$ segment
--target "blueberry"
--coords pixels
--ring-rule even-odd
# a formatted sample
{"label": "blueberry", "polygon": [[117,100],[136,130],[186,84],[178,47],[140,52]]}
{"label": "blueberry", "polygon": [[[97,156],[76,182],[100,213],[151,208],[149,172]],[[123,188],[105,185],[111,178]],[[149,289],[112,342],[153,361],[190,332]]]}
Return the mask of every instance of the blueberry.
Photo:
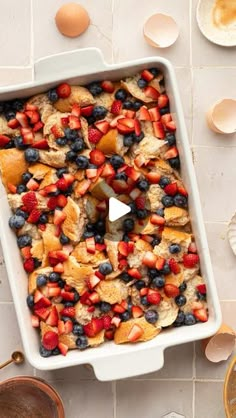
{"label": "blueberry", "polygon": [[127,242],[131,241],[130,240],[130,239],[127,234],[124,234],[122,238],[122,241]]}
{"label": "blueberry", "polygon": [[4,109],[4,102],[0,102],[0,113],[3,113]]}
{"label": "blueberry", "polygon": [[129,213],[134,214],[136,213],[136,206],[134,202],[129,202],[131,203],[128,203],[129,208],[130,206],[131,212]]}
{"label": "blueberry", "polygon": [[64,132],[65,136],[68,140],[73,141],[78,137],[78,132],[77,130],[73,130],[69,128],[65,128]]}
{"label": "blueberry", "polygon": [[5,146],[4,148],[6,149],[10,149],[15,147],[15,144],[13,139],[11,139]]}
{"label": "blueberry", "polygon": [[15,116],[16,116],[14,111],[10,110],[9,111],[5,113],[5,119],[6,117],[7,121],[11,121],[10,120],[15,118]]}
{"label": "blueberry", "polygon": [[24,217],[16,215],[14,215],[9,218],[9,226],[13,229],[19,229],[25,224],[25,220]]}
{"label": "blueberry", "polygon": [[[66,196],[70,196],[72,194],[73,190],[73,184],[72,184],[68,187],[67,187],[66,191],[65,191],[62,193]],[[60,194],[59,190],[58,193],[59,194]]]}
{"label": "blueberry", "polygon": [[84,239],[90,238],[94,236],[94,232],[92,231],[84,231],[83,236]]}
{"label": "blueberry", "polygon": [[168,161],[171,167],[178,170],[180,167],[180,160],[178,156],[177,157],[169,159]]}
{"label": "blueberry", "polygon": [[76,160],[77,156],[77,154],[73,151],[68,151],[66,154],[66,161],[73,162]]}
{"label": "blueberry", "polygon": [[115,179],[120,180],[128,181],[127,180],[127,174],[126,176],[125,172],[120,172],[122,173],[117,173],[115,177]]}
{"label": "blueberry", "polygon": [[95,120],[94,116],[90,115],[92,116],[87,117],[87,118],[88,125],[91,125],[95,123],[96,122],[96,118]]}
{"label": "blueberry", "polygon": [[184,324],[185,319],[185,315],[183,311],[179,311],[176,319],[174,323],[172,324],[176,327],[178,327]]}
{"label": "blueberry", "polygon": [[43,262],[39,260],[39,259],[35,257],[33,258],[34,264],[34,268],[36,269],[40,267],[42,263]]}
{"label": "blueberry", "polygon": [[148,271],[148,276],[152,279],[154,279],[157,275],[158,277],[158,270],[154,268],[150,269]]}
{"label": "blueberry", "polygon": [[46,358],[51,356],[52,355],[52,351],[51,350],[47,350],[43,345],[40,345],[39,352],[42,357]]}
{"label": "blueberry", "polygon": [[174,146],[176,143],[176,139],[174,134],[172,133],[167,133],[166,136],[166,140],[168,141],[168,145],[170,146]]}
{"label": "blueberry", "polygon": [[27,246],[31,246],[32,242],[32,238],[29,235],[25,234],[26,235],[22,235],[17,238],[17,244],[19,248],[23,248]]}
{"label": "blueberry", "polygon": [[143,191],[147,191],[149,188],[149,184],[147,180],[141,180],[137,183],[137,188],[138,186],[139,190]]}
{"label": "blueberry", "polygon": [[166,275],[170,274],[171,270],[168,263],[167,262],[163,265],[165,266],[160,270],[160,273]]}
{"label": "blueberry", "polygon": [[14,100],[12,103],[12,107],[14,111],[20,111],[22,110],[24,106],[24,102],[22,100],[18,99]]}
{"label": "blueberry", "polygon": [[41,274],[37,276],[37,282],[36,280],[37,286],[37,287],[41,287],[46,285],[47,283],[47,277],[45,275]]}
{"label": "blueberry", "polygon": [[144,281],[142,280],[137,280],[134,285],[135,286],[137,290],[141,290],[142,288],[146,287],[146,285]]}
{"label": "blueberry", "polygon": [[206,294],[203,294],[198,291],[197,290],[196,295],[198,300],[202,301],[206,301],[207,297]]}
{"label": "blueberry", "polygon": [[141,78],[140,78],[137,83],[139,88],[142,89],[146,87],[148,83],[147,81]]}
{"label": "blueberry", "polygon": [[15,213],[17,216],[21,216],[26,220],[28,217],[29,216],[28,213],[20,209],[17,209]]}
{"label": "blueberry", "polygon": [[54,283],[58,282],[58,281],[60,278],[60,274],[56,272],[51,272],[49,275],[49,282]]}
{"label": "blueberry", "polygon": [[15,147],[20,150],[25,150],[27,147],[27,145],[23,143],[23,138],[21,136],[18,136],[14,137],[14,139]]}
{"label": "blueberry", "polygon": [[65,303],[64,301],[64,307],[73,307],[74,306],[74,302],[70,301],[66,301]]}
{"label": "blueberry", "polygon": [[159,69],[158,69],[154,67],[155,68],[152,68],[148,69],[149,72],[154,75],[154,77],[158,76],[160,73]]}
{"label": "blueberry", "polygon": [[65,137],[59,137],[61,138],[57,138],[56,141],[57,145],[62,146],[60,147],[67,145],[67,138]]}
{"label": "blueberry", "polygon": [[165,108],[161,108],[159,109],[161,116],[165,114],[170,113],[170,108],[168,107],[163,107]]}
{"label": "blueberry", "polygon": [[104,239],[100,234],[96,234],[94,238],[95,238],[95,243],[102,244],[104,243]]}
{"label": "blueberry", "polygon": [[131,232],[133,229],[135,224],[133,219],[132,218],[128,218],[124,220],[123,224],[123,228],[125,232]]}
{"label": "blueberry", "polygon": [[170,207],[174,205],[174,199],[170,196],[166,195],[164,196],[163,196],[161,200],[162,204],[166,207]]}
{"label": "blueberry", "polygon": [[74,324],[73,327],[72,333],[77,336],[80,336],[84,334],[83,326],[82,325],[77,323],[78,324]]}
{"label": "blueberry", "polygon": [[110,303],[109,303],[102,301],[100,305],[100,308],[101,312],[106,313],[110,311],[111,310],[111,306]]}
{"label": "blueberry", "polygon": [[27,162],[33,163],[38,161],[39,159],[39,151],[37,149],[31,148],[29,148],[24,151],[24,155]]}
{"label": "blueberry", "polygon": [[130,134],[126,136],[124,136],[123,141],[124,146],[127,147],[131,147],[133,145],[134,141],[134,135]]}
{"label": "blueberry", "polygon": [[162,217],[164,217],[164,209],[162,208],[160,208],[156,210],[156,214],[157,214]]}
{"label": "blueberry", "polygon": [[134,135],[134,139],[135,143],[137,143],[141,142],[144,137],[145,136],[143,132],[142,132],[138,135]]}
{"label": "blueberry", "polygon": [[123,273],[122,273],[120,277],[122,281],[123,280],[125,283],[128,283],[132,280],[134,279],[130,276],[129,275],[129,274],[125,272]]}
{"label": "blueberry", "polygon": [[70,321],[71,322],[75,321],[75,319],[73,318],[71,318],[67,316],[61,316],[61,320],[64,322]]}
{"label": "blueberry", "polygon": [[56,348],[52,350],[52,355],[54,356],[62,354],[61,353],[59,348],[57,346]]}
{"label": "blueberry", "polygon": [[26,172],[22,174],[22,180],[24,184],[28,183],[28,181],[32,178],[32,174],[28,172]]}
{"label": "blueberry", "polygon": [[179,287],[179,290],[181,293],[185,291],[187,287],[187,285],[185,281],[182,283],[181,284]]}
{"label": "blueberry", "polygon": [[76,161],[75,161],[79,169],[86,169],[88,167],[89,161],[87,157],[82,155],[78,156],[77,155]]}
{"label": "blueberry", "polygon": [[152,247],[156,247],[155,246],[160,244],[161,240],[159,237],[155,237],[151,243]]}
{"label": "blueberry", "polygon": [[82,335],[78,337],[76,341],[76,346],[81,350],[85,349],[86,347],[87,349],[88,344],[88,340],[86,336],[84,335]]}
{"label": "blueberry", "polygon": [[110,158],[110,162],[114,169],[118,169],[119,168],[124,164],[124,160],[122,156],[118,155],[114,155]]}
{"label": "blueberry", "polygon": [[162,188],[166,187],[167,185],[171,183],[171,181],[168,177],[164,176],[161,176],[159,183],[159,186]]}
{"label": "blueberry", "polygon": [[147,217],[148,213],[147,209],[139,209],[136,211],[136,215],[138,219],[145,219]]}
{"label": "blueberry", "polygon": [[96,231],[102,234],[106,233],[105,232],[105,224],[103,220],[99,220],[95,225],[95,229],[98,230]]}
{"label": "blueberry", "polygon": [[16,190],[18,194],[20,194],[26,192],[27,189],[25,185],[24,184],[20,184],[18,185]]}
{"label": "blueberry", "polygon": [[135,101],[133,104],[133,109],[136,111],[140,109],[142,105],[142,103],[138,101]]}
{"label": "blueberry", "polygon": [[147,296],[142,296],[141,299],[141,304],[145,306],[149,306],[149,303],[147,299]]}
{"label": "blueberry", "polygon": [[119,100],[123,102],[126,100],[127,96],[127,91],[123,89],[118,89],[115,94],[116,101],[117,100]]}
{"label": "blueberry", "polygon": [[175,301],[176,305],[180,307],[186,304],[186,300],[187,301],[185,296],[181,294],[175,297]]}
{"label": "blueberry", "polygon": [[132,101],[128,100],[127,100],[123,102],[123,107],[122,105],[123,109],[131,110],[132,109],[134,104],[133,103]]}
{"label": "blueberry", "polygon": [[126,322],[124,321],[128,321],[131,317],[131,313],[129,311],[125,311],[125,312],[120,314],[121,321]]}
{"label": "blueberry", "polygon": [[152,281],[152,286],[156,288],[161,288],[165,285],[165,281],[164,277],[160,276],[156,276]]}
{"label": "blueberry", "polygon": [[58,286],[62,289],[63,288],[65,284],[64,280],[60,278],[57,283]]}
{"label": "blueberry", "polygon": [[184,324],[187,325],[194,325],[196,322],[196,320],[193,314],[189,313],[187,313],[186,315],[185,313]]}
{"label": "blueberry", "polygon": [[81,151],[85,148],[85,144],[82,138],[78,138],[74,143],[72,143],[70,147],[72,151],[76,152],[80,152]]}
{"label": "blueberry", "polygon": [[155,324],[157,322],[158,318],[158,313],[154,310],[149,310],[145,312],[145,318],[148,323]]}
{"label": "blueberry", "polygon": [[46,213],[42,213],[40,216],[39,221],[40,224],[44,224],[48,223],[48,215]]}
{"label": "blueberry", "polygon": [[177,253],[181,252],[181,246],[178,244],[171,244],[169,247],[169,252],[172,254],[179,254]]}
{"label": "blueberry", "polygon": [[103,263],[102,262],[99,266],[99,272],[104,275],[108,275],[108,274],[112,273],[113,269],[111,263],[107,262]]}
{"label": "blueberry", "polygon": [[63,232],[60,236],[60,242],[62,245],[66,245],[69,244],[70,240]]}
{"label": "blueberry", "polygon": [[68,173],[68,169],[65,167],[61,168],[59,168],[56,173],[58,178],[60,178],[64,175],[62,174]]}
{"label": "blueberry", "polygon": [[74,292],[74,302],[76,303],[80,300],[80,296],[78,292],[76,290],[72,291]]}
{"label": "blueberry", "polygon": [[92,116],[97,120],[104,119],[107,113],[107,109],[103,106],[95,106],[93,109]]}
{"label": "blueberry", "polygon": [[94,224],[88,223],[86,225],[86,230],[90,232],[94,232],[95,227]]}
{"label": "blueberry", "polygon": [[176,194],[174,197],[174,204],[175,206],[183,208],[187,207],[187,198],[184,196],[180,194]]}
{"label": "blueberry", "polygon": [[52,102],[56,102],[58,99],[58,95],[56,91],[56,89],[52,89],[50,90],[49,90],[47,95],[48,95],[49,100]]}
{"label": "blueberry", "polygon": [[100,87],[100,82],[93,82],[91,83],[87,86],[87,87],[90,92],[93,96],[96,96],[102,93],[103,90],[101,86]]}
{"label": "blueberry", "polygon": [[29,294],[26,299],[27,306],[30,308],[33,308],[34,306],[34,296],[30,294]]}

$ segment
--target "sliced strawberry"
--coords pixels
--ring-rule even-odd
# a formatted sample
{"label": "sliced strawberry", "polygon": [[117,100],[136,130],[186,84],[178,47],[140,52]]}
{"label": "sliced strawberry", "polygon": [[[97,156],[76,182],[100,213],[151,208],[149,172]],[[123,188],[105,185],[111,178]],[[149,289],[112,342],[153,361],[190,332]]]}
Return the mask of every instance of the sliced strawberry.
{"label": "sliced strawberry", "polygon": [[38,111],[38,107],[37,106],[30,103],[26,103],[25,108],[26,111]]}
{"label": "sliced strawberry", "polygon": [[178,186],[178,193],[182,194],[182,195],[187,197],[188,195],[188,193],[184,187],[185,186],[179,185]]}
{"label": "sliced strawberry", "polygon": [[8,136],[2,135],[0,135],[0,147],[5,147],[5,145],[7,145],[10,141],[11,140]]}
{"label": "sliced strawberry", "polygon": [[99,131],[103,134],[105,134],[109,131],[110,127],[110,124],[105,120],[101,121],[94,122],[96,123],[94,124]]}
{"label": "sliced strawberry", "polygon": [[21,253],[24,259],[29,259],[31,256],[31,248],[32,247],[28,246],[26,247],[25,247],[21,249]]}
{"label": "sliced strawberry", "polygon": [[41,211],[40,211],[37,209],[33,209],[30,214],[28,218],[27,217],[27,222],[30,223],[37,223],[41,215]]}
{"label": "sliced strawberry", "polygon": [[166,123],[166,126],[167,130],[172,132],[176,131],[176,126],[174,121],[173,120],[171,121]]}
{"label": "sliced strawberry", "polygon": [[43,128],[44,124],[42,121],[38,121],[37,124],[36,122],[33,128],[33,132],[37,132]]}
{"label": "sliced strawberry", "polygon": [[[67,202],[67,199],[65,195],[60,194],[60,196],[59,194],[56,198],[56,206],[54,207],[58,206],[62,208],[66,206]],[[51,197],[50,199],[52,199]]]}
{"label": "sliced strawberry", "polygon": [[115,315],[112,319],[111,324],[115,325],[116,329],[117,328],[119,327],[121,322],[121,318],[120,318],[116,316]]}
{"label": "sliced strawberry", "polygon": [[175,158],[177,155],[178,157],[179,152],[178,154],[178,150],[176,146],[171,146],[173,147],[170,147],[166,153],[164,155],[164,159],[168,159]]}
{"label": "sliced strawberry", "polygon": [[148,293],[149,288],[145,287],[141,289],[140,292],[140,296],[146,296]]}
{"label": "sliced strawberry", "polygon": [[22,126],[20,127],[27,128],[29,126],[28,119],[25,113],[21,112],[17,112],[16,114],[16,118],[19,123]]}
{"label": "sliced strawberry", "polygon": [[91,289],[92,290],[100,281],[99,277],[94,274],[90,275],[88,280],[87,282],[89,289]]}
{"label": "sliced strawberry", "polygon": [[34,191],[38,190],[39,188],[39,183],[32,178],[27,182],[26,186],[29,190]]}
{"label": "sliced strawberry", "polygon": [[60,296],[61,292],[61,288],[57,287],[51,287],[53,288],[48,288],[48,297],[56,297]]}
{"label": "sliced strawberry", "polygon": [[45,307],[41,307],[43,308],[34,309],[34,313],[38,316],[37,317],[44,321],[46,321],[50,313],[50,309]]}
{"label": "sliced strawberry", "polygon": [[194,316],[200,321],[203,322],[207,322],[208,319],[207,310],[204,308],[200,309],[194,309],[193,312]]}
{"label": "sliced strawberry", "polygon": [[55,125],[52,126],[50,130],[51,130],[51,132],[54,136],[55,138],[59,138],[64,137],[64,132],[62,128],[55,124]]}
{"label": "sliced strawberry", "polygon": [[195,242],[191,242],[188,248],[188,252],[193,253],[197,253],[197,247]]}
{"label": "sliced strawberry", "polygon": [[65,344],[61,342],[59,342],[58,345],[58,347],[60,351],[63,356],[66,356],[69,349],[69,347]]}
{"label": "sliced strawberry", "polygon": [[43,138],[44,139],[41,139],[37,141],[36,141],[32,144],[32,148],[43,149],[48,149],[49,147],[47,139]]}
{"label": "sliced strawberry", "polygon": [[82,107],[81,110],[81,115],[84,116],[88,117],[92,115],[93,110],[94,106],[92,105],[88,105],[90,106]]}
{"label": "sliced strawberry", "polygon": [[174,182],[172,183],[171,183],[166,186],[165,186],[164,190],[167,195],[174,196],[177,194],[178,190],[177,184],[178,183]]}
{"label": "sliced strawberry", "polygon": [[102,280],[106,279],[105,278],[105,276],[98,271],[95,271],[95,275],[101,279]]}
{"label": "sliced strawberry", "polygon": [[172,284],[169,283],[164,286],[164,291],[167,297],[172,298],[173,298],[179,295],[180,293],[179,289],[176,285]]}
{"label": "sliced strawberry", "polygon": [[111,177],[115,176],[115,171],[113,167],[110,163],[106,163],[104,166],[101,176],[102,177],[108,177],[113,176]]}
{"label": "sliced strawberry", "polygon": [[117,126],[118,121],[126,116],[122,115],[124,114],[121,114],[119,115],[115,117],[114,117],[110,123],[110,127],[112,128],[116,128]]}
{"label": "sliced strawberry", "polygon": [[157,100],[160,95],[160,94],[155,88],[151,86],[148,86],[144,88],[144,92],[146,96],[153,99],[154,101]]}
{"label": "sliced strawberry", "polygon": [[125,117],[134,119],[136,114],[136,112],[131,110],[123,109],[122,113],[124,116]]}
{"label": "sliced strawberry", "polygon": [[136,136],[139,136],[140,135],[142,131],[141,130],[141,125],[138,119],[134,119],[134,131]]}
{"label": "sliced strawberry", "polygon": [[102,80],[101,86],[104,91],[108,93],[113,93],[115,89],[114,84],[111,82],[113,81],[105,80],[103,82]]}
{"label": "sliced strawberry", "polygon": [[148,110],[150,115],[150,118],[152,122],[159,121],[161,117],[159,110],[159,109],[156,105],[156,107],[151,108]]}
{"label": "sliced strawberry", "polygon": [[135,324],[134,324],[129,332],[128,337],[127,335],[127,339],[131,342],[134,342],[138,340],[143,335],[144,331],[139,325]]}
{"label": "sliced strawberry", "polygon": [[162,108],[167,107],[168,103],[169,103],[169,99],[167,95],[165,94],[161,94],[158,98],[158,104],[159,108]]}
{"label": "sliced strawberry", "polygon": [[96,251],[100,251],[99,252],[106,250],[106,246],[107,245],[103,244],[96,243],[95,245]]}
{"label": "sliced strawberry", "polygon": [[76,188],[76,192],[80,194],[80,196],[84,196],[89,188],[91,184],[91,180],[87,179],[85,179],[83,180],[77,184]]}
{"label": "sliced strawberry", "polygon": [[61,119],[61,123],[63,127],[68,127],[69,123],[69,117],[62,117]]}
{"label": "sliced strawberry", "polygon": [[143,315],[143,311],[141,307],[137,306],[132,306],[132,314],[133,318],[138,318],[142,316]]}
{"label": "sliced strawberry", "polygon": [[51,301],[45,296],[41,297],[40,300],[39,299],[36,303],[37,298],[36,297],[36,293],[35,291],[34,299],[35,303],[34,308],[36,310],[42,308],[49,308],[47,307],[51,306]]}
{"label": "sliced strawberry", "polygon": [[128,248],[128,243],[123,241],[120,241],[118,244],[118,249],[119,253],[125,257],[128,256],[129,253]]}
{"label": "sliced strawberry", "polygon": [[91,143],[95,144],[99,142],[103,135],[102,132],[101,132],[97,129],[93,127],[89,127],[88,132],[88,138]]}
{"label": "sliced strawberry", "polygon": [[146,164],[146,160],[145,156],[144,156],[141,154],[137,156],[134,160],[135,165],[140,168],[141,167],[145,164]]}
{"label": "sliced strawberry", "polygon": [[137,279],[141,279],[142,278],[142,274],[139,272],[137,268],[129,268],[131,269],[127,269],[129,270],[127,271],[130,276]]}
{"label": "sliced strawberry", "polygon": [[157,259],[157,256],[150,251],[147,251],[144,256],[142,260],[142,263],[148,267],[151,268],[155,268],[156,263]]}
{"label": "sliced strawberry", "polygon": [[141,173],[137,171],[132,167],[127,166],[125,169],[125,171],[126,175],[134,181],[136,182],[139,178],[141,174]]}
{"label": "sliced strawberry", "polygon": [[172,120],[172,117],[170,113],[168,113],[161,116],[161,122],[162,122],[165,127],[166,125],[166,124]]}
{"label": "sliced strawberry", "polygon": [[139,120],[150,121],[151,119],[151,117],[148,110],[146,106],[142,106],[139,111]]}
{"label": "sliced strawberry", "polygon": [[90,161],[91,163],[96,165],[99,166],[103,164],[105,162],[106,158],[103,152],[97,149],[90,151]]}
{"label": "sliced strawberry", "polygon": [[57,197],[53,197],[55,196],[51,197],[50,197],[47,203],[47,207],[51,210],[54,210],[57,206]]}
{"label": "sliced strawberry", "polygon": [[48,256],[56,259],[60,262],[63,262],[67,260],[69,256],[68,252],[61,250],[58,250],[54,251],[49,251]]}
{"label": "sliced strawberry", "polygon": [[162,139],[166,138],[165,137],[165,133],[164,128],[162,122],[158,121],[154,122],[153,121],[153,126],[154,134],[157,138]]}
{"label": "sliced strawberry", "polygon": [[74,293],[69,291],[67,291],[63,289],[61,291],[61,296],[64,300],[69,301],[74,301]]}
{"label": "sliced strawberry", "polygon": [[95,306],[91,305],[93,306],[89,306],[87,309],[87,311],[91,313],[95,311]]}
{"label": "sliced strawberry", "polygon": [[162,270],[165,264],[165,259],[163,257],[159,256],[157,258],[156,265],[156,269],[161,270]]}
{"label": "sliced strawberry", "polygon": [[135,200],[143,193],[139,190],[141,189],[135,188],[130,192],[130,198],[131,196],[132,200]]}
{"label": "sliced strawberry", "polygon": [[59,341],[58,338],[58,334],[56,332],[52,331],[47,331],[43,336],[42,341],[42,345],[48,350],[52,350],[57,347]]}
{"label": "sliced strawberry", "polygon": [[120,304],[115,304],[112,308],[113,312],[118,313],[124,313],[126,310],[127,309]]}
{"label": "sliced strawberry", "polygon": [[169,266],[171,270],[174,274],[176,274],[180,273],[181,270],[179,265],[177,261],[173,258],[171,258],[168,263],[169,263]]}
{"label": "sliced strawberry", "polygon": [[196,286],[198,291],[202,294],[204,294],[205,296],[206,292],[206,285],[204,284],[200,284]]}
{"label": "sliced strawberry", "polygon": [[113,340],[114,338],[114,330],[112,329],[108,330],[106,330],[104,334],[105,338],[108,340]]}
{"label": "sliced strawberry", "polygon": [[61,335],[65,333],[65,326],[64,321],[60,320],[58,320],[58,335]]}
{"label": "sliced strawberry", "polygon": [[96,251],[95,246],[95,241],[94,237],[89,237],[91,238],[86,238],[85,242],[86,242],[87,253],[88,251],[91,254],[95,254]]}
{"label": "sliced strawberry", "polygon": [[184,267],[188,268],[192,268],[196,266],[199,262],[199,258],[198,254],[191,253],[189,254],[184,254],[183,257],[183,261]]}
{"label": "sliced strawberry", "polygon": [[128,244],[128,254],[135,252],[134,251],[134,242],[129,241],[127,244]]}
{"label": "sliced strawberry", "polygon": [[115,115],[119,115],[121,111],[122,107],[122,101],[118,100],[114,100],[116,101],[113,101],[111,108],[111,113]]}
{"label": "sliced strawberry", "polygon": [[95,179],[93,178],[97,177],[97,172],[98,172],[97,168],[90,168],[86,169],[86,177],[89,179]]}
{"label": "sliced strawberry", "polygon": [[71,113],[78,118],[79,118],[81,114],[81,110],[80,106],[76,103],[74,103],[72,107]]}
{"label": "sliced strawberry", "polygon": [[34,303],[36,303],[44,297],[43,293],[39,290],[37,288],[34,294]]}
{"label": "sliced strawberry", "polygon": [[19,127],[19,121],[15,118],[11,119],[9,122],[8,120],[7,126],[12,129],[15,129]]}
{"label": "sliced strawberry", "polygon": [[54,225],[60,225],[66,218],[66,214],[63,212],[57,209],[56,209],[54,213],[54,217],[53,221]]}
{"label": "sliced strawberry", "polygon": [[71,115],[69,117],[69,125],[70,129],[75,130],[77,130],[81,128],[81,124],[80,120],[77,116]]}
{"label": "sliced strawberry", "polygon": [[119,133],[123,135],[131,133],[134,131],[134,127],[130,127],[126,125],[120,123],[119,121],[124,119],[120,119],[117,124],[117,129]]}
{"label": "sliced strawberry", "polygon": [[68,185],[66,181],[62,176],[56,183],[57,184],[55,184],[58,189],[62,191],[66,191],[68,187]]}
{"label": "sliced strawberry", "polygon": [[149,288],[147,296],[147,300],[150,304],[157,305],[161,302],[161,295],[158,291],[150,289]]}
{"label": "sliced strawberry", "polygon": [[75,316],[75,308],[73,307],[64,307],[60,313],[63,317],[64,316],[71,318],[74,318]]}
{"label": "sliced strawberry", "polygon": [[69,84],[67,83],[63,83],[59,85],[56,89],[57,95],[58,93],[59,98],[66,98],[70,96],[71,92],[71,88]]}
{"label": "sliced strawberry", "polygon": [[38,328],[40,324],[39,319],[39,317],[35,315],[31,315],[31,321],[32,327],[37,328]]}
{"label": "sliced strawberry", "polygon": [[32,110],[30,111],[26,111],[25,113],[30,120],[30,123],[33,124],[37,123],[40,119],[40,115],[38,111]]}
{"label": "sliced strawberry", "polygon": [[127,267],[128,263],[126,259],[123,259],[119,261],[118,269],[119,268],[121,270],[122,270]]}
{"label": "sliced strawberry", "polygon": [[141,239],[149,243],[152,243],[153,239],[154,238],[150,235],[141,235]]}
{"label": "sliced strawberry", "polygon": [[51,193],[56,193],[58,190],[57,186],[55,185],[57,184],[51,184],[47,186],[46,186],[43,190],[46,195],[50,194]]}
{"label": "sliced strawberry", "polygon": [[15,194],[16,194],[17,190],[17,187],[14,185],[10,183],[7,183],[7,188],[8,188],[10,193]]}
{"label": "sliced strawberry", "polygon": [[164,225],[165,223],[165,219],[163,217],[156,214],[152,214],[150,217],[150,222],[155,225]]}
{"label": "sliced strawberry", "polygon": [[73,322],[71,320],[67,320],[64,325],[65,325],[64,328],[65,335],[66,334],[68,334],[72,332],[73,328]]}
{"label": "sliced strawberry", "polygon": [[49,315],[46,321],[47,324],[51,326],[57,326],[58,324],[59,317],[58,312],[55,306],[53,306]]}
{"label": "sliced strawberry", "polygon": [[152,172],[148,172],[150,173],[145,174],[146,179],[150,182],[148,183],[154,184],[158,184],[160,180],[160,176],[161,177],[159,173]]}
{"label": "sliced strawberry", "polygon": [[145,71],[144,69],[141,73],[141,78],[149,82],[154,78],[154,76],[150,71],[145,69]]}
{"label": "sliced strawberry", "polygon": [[103,327],[106,331],[107,330],[111,327],[111,323],[112,319],[109,315],[105,315],[102,317],[103,321]]}
{"label": "sliced strawberry", "polygon": [[65,173],[64,172],[63,177],[65,180],[68,186],[69,186],[74,182],[75,178],[75,176],[70,173]]}
{"label": "sliced strawberry", "polygon": [[107,204],[105,200],[104,200],[100,202],[96,205],[96,209],[100,212],[105,212],[107,209]]}
{"label": "sliced strawberry", "polygon": [[126,193],[128,190],[128,186],[125,180],[113,180],[112,183],[112,187],[115,192],[115,193],[120,194]]}
{"label": "sliced strawberry", "polygon": [[103,319],[101,318],[93,318],[91,322],[85,325],[84,326],[84,330],[85,334],[89,337],[95,337],[103,328]]}
{"label": "sliced strawberry", "polygon": [[138,210],[139,209],[145,209],[146,203],[146,197],[144,196],[140,196],[135,199],[135,204]]}

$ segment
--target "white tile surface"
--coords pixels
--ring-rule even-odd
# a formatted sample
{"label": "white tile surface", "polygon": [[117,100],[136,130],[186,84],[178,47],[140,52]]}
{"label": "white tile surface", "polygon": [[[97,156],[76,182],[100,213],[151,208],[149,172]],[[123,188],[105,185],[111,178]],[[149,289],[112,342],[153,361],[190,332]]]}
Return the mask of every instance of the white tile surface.
{"label": "white tile surface", "polygon": [[25,68],[5,67],[0,67],[0,86],[4,86],[29,82],[32,80],[32,67]]}
{"label": "white tile surface", "polygon": [[8,302],[12,300],[12,298],[10,289],[8,281],[7,274],[3,257],[1,245],[0,246],[0,302]]}

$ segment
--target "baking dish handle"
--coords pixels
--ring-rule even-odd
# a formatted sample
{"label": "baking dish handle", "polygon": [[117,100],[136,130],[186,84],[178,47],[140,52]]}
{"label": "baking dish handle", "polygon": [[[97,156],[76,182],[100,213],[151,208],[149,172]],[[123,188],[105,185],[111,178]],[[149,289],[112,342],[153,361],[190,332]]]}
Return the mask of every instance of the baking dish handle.
{"label": "baking dish handle", "polygon": [[35,81],[40,82],[48,82],[51,75],[53,80],[57,80],[62,79],[62,73],[63,75],[63,79],[84,74],[93,73],[99,72],[105,70],[108,66],[105,62],[102,54],[100,50],[96,48],[86,48],[82,49],[78,49],[73,51],[69,51],[51,56],[46,57],[39,60],[35,63],[34,70],[34,77]]}
{"label": "baking dish handle", "polygon": [[162,368],[164,363],[164,351],[165,347],[161,346],[162,347],[155,347],[144,350],[139,351],[132,353],[121,353],[116,356],[111,355],[101,359],[96,359],[91,362],[92,367],[93,366],[96,377],[101,381],[107,381],[121,379],[140,375],[153,372],[158,370]]}

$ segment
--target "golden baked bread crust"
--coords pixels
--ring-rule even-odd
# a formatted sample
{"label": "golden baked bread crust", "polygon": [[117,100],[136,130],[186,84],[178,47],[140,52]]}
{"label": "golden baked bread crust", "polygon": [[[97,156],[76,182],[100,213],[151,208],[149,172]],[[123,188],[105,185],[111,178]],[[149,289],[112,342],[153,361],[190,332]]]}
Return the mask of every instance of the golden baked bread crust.
{"label": "golden baked bread crust", "polygon": [[[17,185],[21,183],[22,179],[22,174],[27,171],[28,165],[26,161],[22,152],[17,149],[13,148],[14,149],[8,149],[0,150],[0,172],[2,181],[6,189],[8,190],[8,184]],[[14,166],[14,169],[11,167]]]}
{"label": "golden baked bread crust", "polygon": [[160,333],[161,329],[161,327],[157,327],[147,322],[144,317],[140,318],[132,319],[131,320],[124,322],[122,322],[115,332],[114,339],[115,344],[120,344],[130,342],[128,338],[128,336],[131,330],[134,325],[138,325],[143,331],[143,333],[139,339],[135,342],[146,341],[152,339]]}

